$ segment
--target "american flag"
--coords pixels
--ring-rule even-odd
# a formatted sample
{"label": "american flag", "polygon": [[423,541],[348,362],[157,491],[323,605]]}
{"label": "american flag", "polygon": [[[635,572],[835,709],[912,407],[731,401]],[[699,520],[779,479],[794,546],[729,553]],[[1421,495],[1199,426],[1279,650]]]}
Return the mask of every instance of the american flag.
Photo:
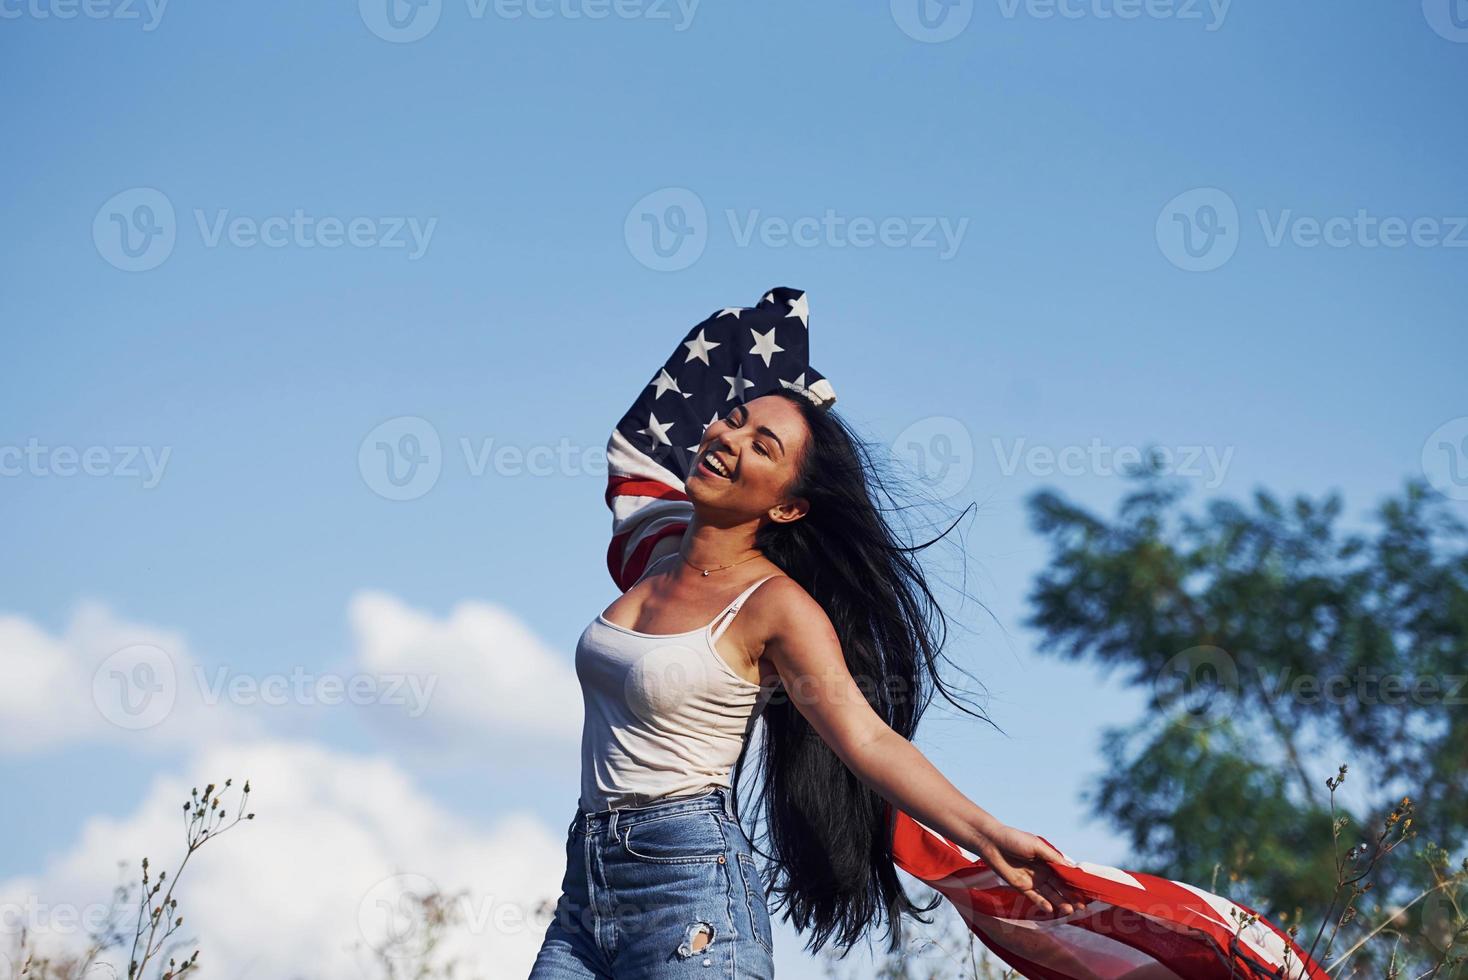
{"label": "american flag", "polygon": [[[943,895],[987,948],[1030,980],[1230,980],[1269,978],[1326,980],[1326,974],[1281,930],[1243,906],[1189,884],[1082,861],[1077,868],[1051,865],[1067,887],[1085,897],[1087,909],[1068,916],[1044,915],[1004,882],[979,858],[899,810],[892,823],[895,865]],[[645,386],[607,440],[608,480],[605,499],[614,519],[606,564],[619,589],[626,591],[653,561],[677,550],[693,509],[683,487],[705,428],[738,404],[786,387],[798,390],[817,404],[830,408],[837,398],[829,381],[809,364],[808,304],[804,291],[777,286],[751,307],[723,307],[692,328]]]}
{"label": "american flag", "polygon": [[816,403],[828,407],[835,402],[835,392],[825,377],[809,366],[806,295],[803,291],[782,287],[769,290],[753,308],[730,307],[718,310],[692,328],[644,388],[612,432],[607,445],[609,473],[605,499],[613,514],[613,532],[607,555],[608,568],[619,589],[625,591],[651,562],[677,550],[693,509],[683,489],[705,429],[739,404],[784,388],[797,390]]}
{"label": "american flag", "polygon": [[1327,974],[1284,932],[1251,909],[1187,883],[1083,861],[1075,868],[1050,864],[1067,888],[1081,895],[1088,907],[1069,916],[1045,915],[1003,882],[985,862],[900,810],[892,830],[895,865],[932,887],[952,903],[966,924],[992,952],[1028,980],[1259,980],[1276,977],[1291,980],[1327,980]]}

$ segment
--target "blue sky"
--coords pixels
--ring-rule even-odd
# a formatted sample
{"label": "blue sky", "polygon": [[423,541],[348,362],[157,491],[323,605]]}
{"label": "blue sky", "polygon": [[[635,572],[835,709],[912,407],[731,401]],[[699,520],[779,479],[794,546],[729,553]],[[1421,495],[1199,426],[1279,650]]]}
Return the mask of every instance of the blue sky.
{"label": "blue sky", "polygon": [[[1005,630],[969,606],[954,654],[989,686],[1006,739],[971,721],[935,720],[919,742],[962,790],[1000,817],[1091,861],[1123,863],[1125,849],[1080,803],[1102,727],[1133,718],[1141,698],[1083,668],[1033,656],[1023,600],[1046,549],[1026,528],[1024,497],[1045,485],[1106,511],[1123,490],[1109,464],[1049,470],[1045,454],[1159,445],[1177,450],[1195,496],[1341,491],[1356,516],[1424,467],[1446,493],[1466,496],[1439,444],[1464,443],[1468,194],[1460,96],[1468,79],[1468,12],[1437,1],[1373,5],[1007,0],[925,7],[635,2],[395,2],[222,5],[0,0],[0,75],[9,85],[0,303],[7,371],[0,392],[0,496],[12,558],[0,571],[0,605],[14,686],[0,771],[7,788],[0,876],[33,896],[80,885],[57,868],[107,848],[88,835],[112,821],[142,833],[160,785],[204,759],[350,760],[377,759],[419,810],[490,839],[513,813],[541,821],[556,844],[575,803],[575,740],[532,736],[503,720],[508,702],[563,687],[579,630],[614,597],[603,559],[609,520],[595,458],[610,428],[681,334],[711,312],[784,284],[809,291],[813,361],[834,383],[844,415],[875,441],[952,451],[947,502],[980,505],[966,526],[970,584]],[[195,738],[109,725],[78,688],[114,650],[145,641],[178,664],[245,679],[362,672],[364,663],[445,664],[440,692],[420,717],[372,706],[202,704]],[[409,500],[391,500],[358,452],[371,432],[416,417],[439,439],[437,482]],[[466,659],[514,653],[543,673],[455,675]],[[565,458],[538,473],[476,455],[503,446]],[[563,697],[536,712],[558,733],[579,726],[580,702]],[[780,960],[801,976],[794,934],[780,933]],[[256,778],[256,806],[271,814],[270,780]],[[458,602],[487,614],[447,628]]]}

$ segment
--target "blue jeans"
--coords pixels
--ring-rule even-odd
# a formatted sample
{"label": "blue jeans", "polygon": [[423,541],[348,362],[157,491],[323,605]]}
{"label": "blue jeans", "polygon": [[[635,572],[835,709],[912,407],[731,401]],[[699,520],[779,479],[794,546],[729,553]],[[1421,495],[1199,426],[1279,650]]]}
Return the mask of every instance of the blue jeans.
{"label": "blue jeans", "polygon": [[642,807],[624,807],[587,813],[579,808],[567,832],[567,865],[556,910],[530,974],[530,980],[563,980],[695,977],[734,980],[774,977],[771,924],[751,843],[735,817],[729,792],[718,786],[709,793],[661,800]]}

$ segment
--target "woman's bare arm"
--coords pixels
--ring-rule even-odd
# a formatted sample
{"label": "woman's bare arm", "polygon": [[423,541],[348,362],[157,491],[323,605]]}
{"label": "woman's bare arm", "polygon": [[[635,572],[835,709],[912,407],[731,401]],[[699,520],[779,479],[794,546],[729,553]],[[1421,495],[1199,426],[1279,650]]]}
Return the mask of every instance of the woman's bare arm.
{"label": "woman's bare arm", "polygon": [[[779,673],[785,692],[815,730],[854,774],[892,805],[984,858],[1003,879],[1048,911],[1058,904],[1063,915],[1085,905],[1059,886],[1059,880],[1043,863],[1051,860],[1065,864],[1065,858],[1037,837],[1008,826],[961,793],[915,746],[885,723],[863,696],[862,686],[872,689],[882,678],[854,678],[846,665],[838,637],[825,611],[794,581],[784,577],[770,583],[757,607],[750,603],[765,638],[764,653]],[[892,691],[893,697],[910,697],[912,692]]]}

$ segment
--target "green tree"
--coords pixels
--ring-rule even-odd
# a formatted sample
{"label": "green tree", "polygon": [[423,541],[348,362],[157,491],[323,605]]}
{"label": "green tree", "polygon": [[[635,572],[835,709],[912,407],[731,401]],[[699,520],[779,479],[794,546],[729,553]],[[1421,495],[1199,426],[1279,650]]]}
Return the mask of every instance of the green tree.
{"label": "green tree", "polygon": [[[1183,511],[1184,485],[1161,476],[1155,463],[1136,471],[1113,520],[1102,519],[1047,489],[1028,500],[1031,525],[1049,543],[1051,559],[1032,587],[1028,625],[1039,630],[1042,652],[1101,666],[1148,693],[1148,710],[1138,723],[1104,732],[1106,769],[1086,795],[1095,812],[1128,834],[1139,870],[1209,886],[1221,865],[1231,878],[1217,889],[1282,922],[1326,914],[1341,864],[1331,823],[1340,816],[1347,863],[1373,863],[1381,846],[1369,828],[1383,826],[1405,795],[1412,797],[1416,835],[1460,850],[1468,829],[1468,537],[1445,501],[1417,480],[1376,509],[1365,531],[1342,531],[1340,496],[1284,502],[1261,489],[1248,504],[1213,499],[1196,516]],[[1389,914],[1441,878],[1448,857],[1436,851],[1432,859],[1383,862],[1373,870],[1378,907]],[[1402,940],[1432,954],[1434,927],[1422,914],[1443,904],[1420,902],[1396,918]],[[1325,782],[1345,759],[1372,787],[1350,809],[1331,799]]]}

